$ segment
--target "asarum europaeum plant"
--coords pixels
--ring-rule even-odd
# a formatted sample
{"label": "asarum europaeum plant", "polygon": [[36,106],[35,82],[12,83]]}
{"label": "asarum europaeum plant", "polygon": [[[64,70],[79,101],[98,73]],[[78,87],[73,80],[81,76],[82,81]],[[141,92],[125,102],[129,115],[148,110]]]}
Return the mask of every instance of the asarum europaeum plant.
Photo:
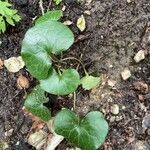
{"label": "asarum europaeum plant", "polygon": [[[57,68],[52,66],[53,60],[53,55],[59,55],[70,48],[74,41],[74,36],[71,30],[66,26],[62,23],[58,21],[62,15],[62,11],[57,10],[53,11],[49,11],[43,16],[38,19],[33,27],[27,31],[23,40],[21,54],[28,70],[32,76],[39,80],[39,84],[29,93],[25,101],[25,105],[26,109],[43,120],[43,121],[48,122],[51,118],[51,113],[49,109],[43,105],[43,104],[48,102],[48,98],[45,96],[45,92],[56,95],[67,95],[71,93],[75,92],[79,85],[82,84],[82,87],[88,90],[96,86],[100,83],[100,78],[91,76],[86,73],[86,76],[81,79],[77,70],[73,69],[63,69]],[[84,150],[95,150],[101,146],[104,141],[108,131],[108,125],[102,114],[98,111],[94,111],[89,113],[82,119],[70,110],[66,109],[62,109],[55,117],[54,122],[54,128],[56,133],[62,135],[76,146]]]}

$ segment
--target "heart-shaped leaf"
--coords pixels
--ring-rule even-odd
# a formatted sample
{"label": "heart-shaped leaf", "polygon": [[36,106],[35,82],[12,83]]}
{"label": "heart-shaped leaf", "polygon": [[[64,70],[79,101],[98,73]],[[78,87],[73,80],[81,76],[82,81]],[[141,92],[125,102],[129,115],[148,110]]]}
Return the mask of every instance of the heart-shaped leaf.
{"label": "heart-shaped leaf", "polygon": [[95,77],[87,75],[81,79],[81,83],[83,88],[87,90],[89,90],[99,85],[101,80],[100,77]]}
{"label": "heart-shaped leaf", "polygon": [[45,91],[41,89],[39,85],[35,87],[32,92],[28,95],[26,100],[25,101],[25,105],[26,109],[36,116],[40,118],[44,121],[49,121],[51,118],[51,114],[47,107],[43,106],[43,102],[44,103],[48,102],[48,98],[45,97]]}
{"label": "heart-shaped leaf", "polygon": [[35,26],[28,30],[23,40],[21,53],[27,67],[29,71],[32,75],[38,79],[44,79],[48,77],[48,73],[51,67],[51,60],[49,56],[49,54],[53,53],[54,54],[58,54],[61,52],[66,50],[73,44],[74,40],[74,36],[70,29],[66,26],[61,23],[54,20],[48,20],[50,21],[46,21],[36,24]]}
{"label": "heart-shaped leaf", "polygon": [[99,148],[103,143],[108,132],[108,125],[103,116],[101,112],[95,111],[88,113],[81,121],[80,118],[71,111],[67,109],[64,109],[58,113],[55,118],[54,123],[55,132],[63,136],[72,143],[83,150],[95,150]]}
{"label": "heart-shaped leaf", "polygon": [[67,95],[75,91],[80,83],[80,79],[79,75],[77,71],[73,69],[70,69],[64,70],[62,74],[59,74],[53,69],[50,73],[48,78],[46,79],[40,80],[40,84],[41,88],[47,92],[48,92],[55,95]]}
{"label": "heart-shaped leaf", "polygon": [[62,11],[60,10],[52,10],[54,11],[49,11],[44,14],[44,16],[39,17],[36,22],[36,24],[50,20],[56,20],[56,21],[60,19],[63,15]]}

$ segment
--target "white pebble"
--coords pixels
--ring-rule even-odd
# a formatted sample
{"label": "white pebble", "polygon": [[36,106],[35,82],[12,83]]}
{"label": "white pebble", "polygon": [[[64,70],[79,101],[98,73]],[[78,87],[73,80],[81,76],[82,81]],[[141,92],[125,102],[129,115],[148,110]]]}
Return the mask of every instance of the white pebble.
{"label": "white pebble", "polygon": [[116,104],[115,104],[111,106],[111,113],[115,115],[119,114],[119,106]]}
{"label": "white pebble", "polygon": [[122,75],[123,80],[126,80],[131,77],[131,73],[129,69],[126,68],[126,70],[125,68],[123,72],[121,72],[121,77]]}
{"label": "white pebble", "polygon": [[142,60],[145,59],[145,54],[143,50],[139,50],[141,51],[138,51],[134,57],[135,62],[138,63]]}

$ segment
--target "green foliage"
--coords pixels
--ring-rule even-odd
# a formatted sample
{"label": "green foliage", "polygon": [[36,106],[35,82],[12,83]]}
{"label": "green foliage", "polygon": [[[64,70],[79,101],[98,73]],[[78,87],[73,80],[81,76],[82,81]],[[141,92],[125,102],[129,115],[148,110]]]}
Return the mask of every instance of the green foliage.
{"label": "green foliage", "polygon": [[100,112],[96,111],[91,112],[86,115],[82,120],[75,114],[71,111],[67,109],[63,109],[63,110],[59,112],[56,116],[54,120],[54,124],[55,132],[63,136],[72,143],[83,150],[95,150],[99,148],[103,143],[108,132],[108,125],[103,116]]}
{"label": "green foliage", "polygon": [[[52,93],[50,94],[61,95],[66,95],[71,93],[75,91],[77,88],[80,82],[80,78],[78,72],[76,70],[72,69],[68,69],[63,71],[63,73],[58,73],[53,69],[50,73],[49,77],[47,79],[41,80],[40,79],[40,84],[41,88],[45,90],[47,92]],[[54,84],[51,84],[52,83]]]}
{"label": "green foliage", "polygon": [[56,54],[56,55],[61,53],[61,52],[66,50],[73,44],[74,40],[74,36],[73,34],[68,27],[57,21],[53,20],[50,20],[36,24],[35,26],[28,30],[23,41],[22,46],[22,56],[30,73],[36,78],[39,79],[46,79],[51,68],[51,60],[50,55],[51,53]]}
{"label": "green foliage", "polygon": [[54,10],[52,11],[48,11],[48,12],[44,14],[45,15],[37,19],[36,24],[50,20],[56,20],[56,21],[60,19],[63,15],[62,11],[58,10]]}
{"label": "green foliage", "polygon": [[0,33],[3,32],[3,34],[6,30],[6,22],[11,25],[14,26],[15,26],[15,22],[19,22],[21,19],[22,18],[18,15],[17,14],[17,10],[15,10],[8,8],[12,5],[10,3],[6,2],[4,2],[0,1]]}
{"label": "green foliage", "polygon": [[81,79],[81,83],[83,88],[87,90],[89,90],[99,85],[101,80],[99,77],[95,77],[87,75]]}
{"label": "green foliage", "polygon": [[[57,95],[67,95],[75,91],[81,83],[84,88],[88,90],[96,86],[100,83],[100,78],[87,75],[80,80],[79,73],[74,69],[59,69],[62,67],[57,67],[57,65],[53,64],[53,56],[58,55],[63,52],[67,50],[73,44],[74,40],[74,36],[70,29],[62,23],[58,21],[62,15],[62,11],[52,11],[47,13],[36,21],[35,26],[28,30],[23,40],[21,53],[24,61],[28,70],[33,76],[39,80],[40,84],[35,87],[32,91],[27,97],[25,104],[26,109],[43,120],[47,122],[51,119],[51,114],[48,108],[43,105],[44,103],[49,102],[45,95],[45,91],[52,94]],[[100,112],[91,112],[85,116],[82,120],[75,114],[69,110],[64,109],[58,113],[54,121],[55,132],[63,136],[78,147],[84,150],[95,150],[101,146],[104,141],[108,131],[108,125]]]}
{"label": "green foliage", "polygon": [[61,0],[53,0],[57,6],[58,5],[63,1]]}
{"label": "green foliage", "polygon": [[43,104],[48,102],[48,100],[45,96],[45,91],[41,89],[39,85],[37,85],[27,97],[25,102],[25,106],[27,110],[33,112],[31,113],[37,116],[43,120],[44,121],[49,121],[51,117],[51,114],[47,107],[43,106]]}

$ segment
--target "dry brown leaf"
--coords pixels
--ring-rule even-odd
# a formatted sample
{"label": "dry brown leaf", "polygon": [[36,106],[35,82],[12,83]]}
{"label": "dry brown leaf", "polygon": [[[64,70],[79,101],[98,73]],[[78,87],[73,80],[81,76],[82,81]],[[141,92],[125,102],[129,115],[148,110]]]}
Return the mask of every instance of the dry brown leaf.
{"label": "dry brown leaf", "polygon": [[29,88],[29,81],[25,76],[21,75],[20,75],[17,80],[17,86],[21,89],[25,89]]}

